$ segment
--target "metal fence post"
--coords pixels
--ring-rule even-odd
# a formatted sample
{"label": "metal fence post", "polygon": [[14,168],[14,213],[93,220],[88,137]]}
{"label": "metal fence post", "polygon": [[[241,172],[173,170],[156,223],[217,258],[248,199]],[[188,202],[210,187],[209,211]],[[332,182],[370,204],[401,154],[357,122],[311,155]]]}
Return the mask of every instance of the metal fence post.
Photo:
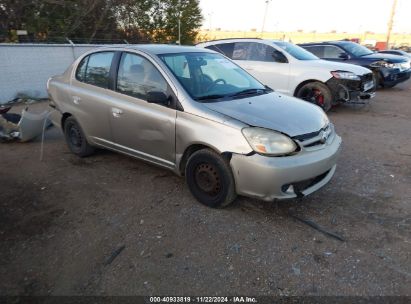
{"label": "metal fence post", "polygon": [[67,37],[64,38],[68,41],[72,48],[73,60],[77,59],[76,58],[75,51],[74,47],[75,49],[75,44]]}

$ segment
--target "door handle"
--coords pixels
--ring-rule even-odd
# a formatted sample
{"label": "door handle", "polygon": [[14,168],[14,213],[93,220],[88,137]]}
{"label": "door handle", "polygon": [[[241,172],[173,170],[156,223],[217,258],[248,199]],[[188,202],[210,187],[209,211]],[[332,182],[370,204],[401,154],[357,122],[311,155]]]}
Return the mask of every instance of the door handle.
{"label": "door handle", "polygon": [[114,117],[120,117],[123,112],[121,109],[116,108],[112,108],[112,113]]}
{"label": "door handle", "polygon": [[73,99],[73,103],[77,105],[80,103],[81,99],[79,96],[74,96],[72,97]]}
{"label": "door handle", "polygon": [[248,67],[244,68],[249,71],[255,70],[252,68]]}

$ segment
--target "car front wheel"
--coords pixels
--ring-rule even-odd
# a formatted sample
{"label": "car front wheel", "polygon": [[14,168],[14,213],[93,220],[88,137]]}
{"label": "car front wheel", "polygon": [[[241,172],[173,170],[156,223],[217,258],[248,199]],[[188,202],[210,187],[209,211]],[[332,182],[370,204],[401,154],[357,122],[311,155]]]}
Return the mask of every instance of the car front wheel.
{"label": "car front wheel", "polygon": [[225,207],[234,201],[236,197],[235,183],[231,169],[227,161],[223,157],[211,150],[207,149],[203,149],[193,153],[189,158],[185,170],[186,182],[193,196],[201,203],[209,207],[215,208],[220,207]]}
{"label": "car front wheel", "polygon": [[324,84],[320,82],[311,82],[304,85],[297,91],[296,96],[297,97],[309,102],[313,103],[319,106],[326,112],[331,109],[332,103],[332,95],[328,87]]}

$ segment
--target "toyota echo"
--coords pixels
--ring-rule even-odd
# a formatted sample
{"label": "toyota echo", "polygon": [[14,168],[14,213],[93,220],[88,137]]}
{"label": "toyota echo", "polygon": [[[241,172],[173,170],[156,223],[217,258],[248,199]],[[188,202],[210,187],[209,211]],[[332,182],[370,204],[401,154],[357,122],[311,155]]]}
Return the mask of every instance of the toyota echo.
{"label": "toyota echo", "polygon": [[63,75],[51,78],[47,85],[50,98],[50,106],[54,108],[51,120],[63,130],[69,149],[80,157],[90,156],[96,148],[104,148],[128,155],[171,170],[185,178],[192,195],[200,202],[211,207],[221,207],[233,202],[238,194],[268,201],[306,196],[324,186],[334,174],[341,143],[341,139],[321,108],[305,101],[279,94],[258,81],[236,64],[221,54],[208,49],[165,45],[139,45],[135,46],[99,48],[84,54],[73,63]]}

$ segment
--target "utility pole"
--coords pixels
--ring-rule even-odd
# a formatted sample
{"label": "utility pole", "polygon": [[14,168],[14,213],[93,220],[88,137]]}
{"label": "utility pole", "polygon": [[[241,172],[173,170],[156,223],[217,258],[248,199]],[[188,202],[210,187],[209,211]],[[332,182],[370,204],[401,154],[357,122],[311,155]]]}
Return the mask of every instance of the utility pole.
{"label": "utility pole", "polygon": [[181,45],[181,19],[179,15],[178,22],[178,44]]}
{"label": "utility pole", "polygon": [[178,40],[177,42],[180,46],[181,44],[181,0],[179,0],[178,5],[179,3],[178,8]]}
{"label": "utility pole", "polygon": [[388,23],[387,37],[386,40],[387,48],[389,48],[389,45],[391,33],[393,26],[394,22],[394,18],[396,10],[396,8],[398,0],[393,0],[393,3],[391,12],[390,19]]}
{"label": "utility pole", "polygon": [[263,34],[265,28],[266,18],[268,10],[269,3],[273,0],[265,0],[265,10],[264,15],[263,22],[261,30],[261,36],[262,38]]}

